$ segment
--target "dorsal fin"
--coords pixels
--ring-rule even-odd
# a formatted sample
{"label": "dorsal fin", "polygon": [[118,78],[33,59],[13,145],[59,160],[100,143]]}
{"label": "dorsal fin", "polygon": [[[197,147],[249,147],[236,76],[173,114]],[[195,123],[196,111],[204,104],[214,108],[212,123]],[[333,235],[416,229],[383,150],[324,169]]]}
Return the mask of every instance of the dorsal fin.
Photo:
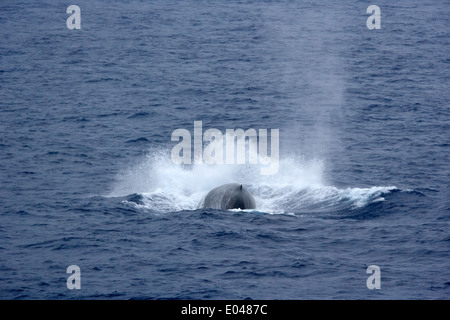
{"label": "dorsal fin", "polygon": [[240,190],[242,190],[243,186],[241,184],[240,186]]}

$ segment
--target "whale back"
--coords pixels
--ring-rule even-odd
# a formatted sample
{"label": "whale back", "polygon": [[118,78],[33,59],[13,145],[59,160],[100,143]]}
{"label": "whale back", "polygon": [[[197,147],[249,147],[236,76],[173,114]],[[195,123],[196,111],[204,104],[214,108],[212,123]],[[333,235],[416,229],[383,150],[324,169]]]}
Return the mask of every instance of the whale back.
{"label": "whale back", "polygon": [[255,201],[252,195],[240,184],[234,183],[230,184],[226,184],[215,188],[208,193],[203,202],[203,208],[209,208],[226,210],[229,209],[255,209]]}

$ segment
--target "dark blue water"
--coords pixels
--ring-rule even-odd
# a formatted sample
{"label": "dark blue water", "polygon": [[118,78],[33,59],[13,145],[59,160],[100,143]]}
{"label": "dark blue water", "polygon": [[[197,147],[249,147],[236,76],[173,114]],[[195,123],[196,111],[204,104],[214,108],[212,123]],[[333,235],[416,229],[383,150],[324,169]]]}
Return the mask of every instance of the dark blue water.
{"label": "dark blue water", "polygon": [[[0,12],[0,299],[246,299],[450,299],[449,219],[450,197],[449,26],[450,3],[446,1],[376,1],[381,10],[381,30],[369,30],[366,26],[368,2],[360,1],[131,1],[75,1],[81,9],[81,30],[67,29],[67,1],[1,1]],[[261,176],[254,165],[178,166],[171,162],[172,132],[179,127],[193,132],[194,121],[202,121],[204,129],[280,129],[280,168],[277,175]],[[227,211],[198,209],[199,202],[211,188],[230,182],[244,183],[256,199],[257,209]],[[66,285],[68,265],[81,267],[81,290],[69,290]],[[366,285],[368,265],[379,265],[381,288],[369,290]]]}

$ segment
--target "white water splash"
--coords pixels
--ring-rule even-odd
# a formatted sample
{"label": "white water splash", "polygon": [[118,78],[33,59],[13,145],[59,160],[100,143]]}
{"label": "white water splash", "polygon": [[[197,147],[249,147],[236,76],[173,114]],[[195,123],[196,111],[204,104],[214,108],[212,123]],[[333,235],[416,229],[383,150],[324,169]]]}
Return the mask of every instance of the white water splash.
{"label": "white water splash", "polygon": [[257,211],[269,213],[325,212],[341,209],[353,209],[363,207],[373,202],[384,200],[383,195],[397,188],[395,187],[348,188],[342,189],[326,185],[323,178],[324,164],[320,159],[312,159],[308,160],[297,157],[285,158],[280,161],[280,169],[277,175],[269,176],[260,175],[259,167],[254,165],[195,165],[188,168],[173,164],[167,152],[159,150],[152,150],[141,162],[122,172],[119,176],[109,196],[113,197],[134,194],[142,195],[142,203],[137,206],[158,212],[167,212],[198,209],[203,198],[211,189],[226,183],[241,183],[252,193],[256,201]]}

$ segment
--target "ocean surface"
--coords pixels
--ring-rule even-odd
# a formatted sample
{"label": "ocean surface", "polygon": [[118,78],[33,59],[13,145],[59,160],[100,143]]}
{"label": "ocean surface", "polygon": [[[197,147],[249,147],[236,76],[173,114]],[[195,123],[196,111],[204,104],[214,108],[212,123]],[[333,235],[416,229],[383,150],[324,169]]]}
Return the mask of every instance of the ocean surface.
{"label": "ocean surface", "polygon": [[[2,0],[0,10],[0,299],[450,299],[450,156],[450,50],[450,1],[191,1],[22,1]],[[184,129],[194,134],[194,121],[202,121],[203,131],[214,128],[223,133],[228,129],[279,129],[279,169],[276,175],[261,175],[258,164],[176,165],[170,154],[179,141],[171,141],[173,130]],[[243,184],[256,198],[256,210],[218,210],[198,208],[203,198],[210,189],[231,181]],[[366,10],[371,3],[380,6],[381,29],[368,29]],[[65,23],[71,14],[65,11],[71,3],[81,8],[81,29],[69,29]],[[80,289],[68,289],[68,266],[79,266]],[[378,289],[368,289],[371,265],[379,266]]]}

